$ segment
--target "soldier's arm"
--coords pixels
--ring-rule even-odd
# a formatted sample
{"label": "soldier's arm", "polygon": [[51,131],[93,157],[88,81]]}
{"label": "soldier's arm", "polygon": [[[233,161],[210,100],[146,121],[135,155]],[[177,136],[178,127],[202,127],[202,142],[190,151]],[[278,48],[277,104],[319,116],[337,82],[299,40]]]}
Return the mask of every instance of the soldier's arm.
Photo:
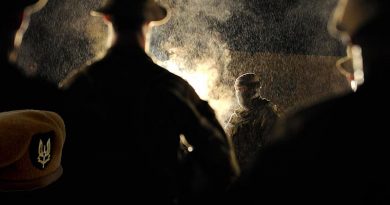
{"label": "soldier's arm", "polygon": [[276,105],[272,104],[270,104],[264,116],[263,123],[263,138],[264,144],[268,143],[271,139],[271,134],[275,125],[279,118],[279,116]]}
{"label": "soldier's arm", "polygon": [[236,118],[236,113],[233,113],[230,117],[224,128],[227,135],[230,140],[232,140],[232,136],[234,129],[234,118]]}

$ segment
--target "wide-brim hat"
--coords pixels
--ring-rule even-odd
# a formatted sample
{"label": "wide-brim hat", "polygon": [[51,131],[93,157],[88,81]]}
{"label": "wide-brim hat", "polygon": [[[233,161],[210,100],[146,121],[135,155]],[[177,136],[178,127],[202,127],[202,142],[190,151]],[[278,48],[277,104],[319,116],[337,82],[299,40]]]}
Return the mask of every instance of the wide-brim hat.
{"label": "wide-brim hat", "polygon": [[157,22],[166,20],[168,13],[167,9],[158,3],[154,0],[131,0],[133,1],[125,0],[108,0],[106,4],[102,7],[94,10],[99,13],[108,14],[116,16],[127,17],[131,17],[142,16],[145,21],[153,21]]}

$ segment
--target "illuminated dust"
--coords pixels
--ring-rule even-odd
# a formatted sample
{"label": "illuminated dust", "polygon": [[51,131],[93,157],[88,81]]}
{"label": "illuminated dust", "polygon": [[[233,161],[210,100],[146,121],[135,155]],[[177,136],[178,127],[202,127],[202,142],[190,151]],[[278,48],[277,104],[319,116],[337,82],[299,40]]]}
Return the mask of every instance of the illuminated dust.
{"label": "illuminated dust", "polygon": [[[293,110],[305,104],[312,103],[329,96],[336,95],[349,90],[349,84],[334,66],[337,59],[344,55],[344,47],[328,35],[327,20],[337,0],[311,1],[307,0],[161,0],[162,3],[170,7],[171,17],[167,24],[153,28],[150,36],[149,53],[156,63],[187,80],[195,89],[201,98],[207,100],[215,110],[221,123],[225,122],[233,110],[238,106],[234,96],[233,84],[236,77],[247,72],[254,72],[259,75],[262,83],[262,96],[269,99],[279,106],[281,110]],[[18,62],[28,74],[41,76],[57,84],[71,71],[82,67],[90,63],[106,49],[107,29],[100,18],[90,16],[90,10],[99,7],[104,1],[92,0],[50,0],[45,8],[32,17],[31,25],[24,38]]]}

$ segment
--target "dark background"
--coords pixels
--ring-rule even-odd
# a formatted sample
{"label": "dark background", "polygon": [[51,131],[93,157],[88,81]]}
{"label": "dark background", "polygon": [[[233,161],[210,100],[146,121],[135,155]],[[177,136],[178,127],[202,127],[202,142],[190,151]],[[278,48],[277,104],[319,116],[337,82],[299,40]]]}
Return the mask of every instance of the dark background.
{"label": "dark background", "polygon": [[[263,96],[277,103],[283,110],[318,100],[325,96],[337,95],[349,89],[345,79],[339,74],[334,66],[337,59],[344,54],[344,46],[328,35],[327,22],[337,0],[323,0],[319,1],[305,0],[161,0],[171,8],[172,17],[167,24],[154,28],[151,36],[150,53],[161,66],[168,62],[177,63],[182,71],[199,71],[199,66],[207,62],[210,76],[217,76],[217,80],[210,85],[211,93],[208,100],[230,102],[232,106],[223,110],[220,119],[224,120],[236,105],[233,93],[233,84],[236,77],[247,72],[255,72],[260,76],[263,86]],[[19,57],[18,63],[29,75],[37,75],[55,83],[59,82],[72,70],[81,68],[92,62],[95,57],[104,53],[107,36],[107,29],[101,18],[91,16],[90,11],[98,7],[104,2],[99,0],[49,0],[48,4],[40,11],[32,16],[30,27],[25,34]]]}

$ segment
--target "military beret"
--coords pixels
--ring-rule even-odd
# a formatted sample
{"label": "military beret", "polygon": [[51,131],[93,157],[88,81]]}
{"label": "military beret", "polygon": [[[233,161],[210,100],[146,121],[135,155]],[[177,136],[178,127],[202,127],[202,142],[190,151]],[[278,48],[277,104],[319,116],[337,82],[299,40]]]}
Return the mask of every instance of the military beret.
{"label": "military beret", "polygon": [[56,113],[47,111],[29,110],[19,110],[15,111],[4,112],[0,113],[0,191],[9,191],[32,190],[44,187],[56,181],[62,174],[62,168],[61,164],[62,150],[65,138],[65,126],[61,117]]}

